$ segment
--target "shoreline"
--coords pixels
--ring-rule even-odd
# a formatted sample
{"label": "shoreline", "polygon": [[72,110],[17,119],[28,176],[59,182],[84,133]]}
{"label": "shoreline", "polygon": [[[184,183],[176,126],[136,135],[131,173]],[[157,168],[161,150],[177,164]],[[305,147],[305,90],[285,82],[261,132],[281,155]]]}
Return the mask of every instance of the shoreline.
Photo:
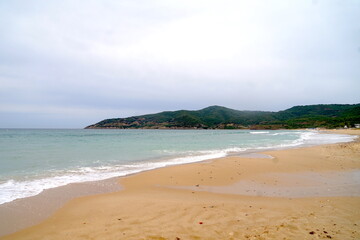
{"label": "shoreline", "polygon": [[[42,192],[46,190],[65,186],[69,184],[90,182],[95,181],[100,181],[115,177],[122,177],[164,167],[186,164],[190,164],[205,161],[226,157],[237,156],[239,157],[250,156],[266,151],[270,151],[309,147],[313,146],[337,143],[332,139],[325,143],[320,141],[303,143],[304,139],[299,143],[294,142],[287,144],[282,144],[273,146],[249,148],[238,148],[241,150],[232,150],[232,148],[209,150],[208,153],[202,153],[199,155],[186,155],[182,154],[178,155],[149,158],[145,161],[130,163],[130,165],[134,164],[135,168],[129,170],[124,173],[120,171],[100,172],[105,175],[101,177],[94,177],[90,175],[90,179],[85,180],[80,178],[75,182],[74,180],[70,181],[64,185],[62,184],[53,183],[51,187],[40,187]],[[25,188],[25,193],[18,194],[17,198],[13,198],[1,201],[0,206],[18,199],[23,199],[35,196],[34,193],[28,193]],[[317,132],[318,134],[323,132],[329,134],[350,135],[346,133],[321,131],[309,129],[305,132],[304,129],[291,130],[294,131],[302,131],[305,133]],[[341,140],[340,142],[354,141],[356,139]],[[143,165],[142,167],[136,167],[138,164]],[[19,186],[21,190],[25,187]],[[41,194],[40,190],[37,194]],[[270,133],[267,130],[266,133]],[[54,179],[48,179],[51,181]],[[20,180],[18,183],[22,183]]]}
{"label": "shoreline", "polygon": [[110,178],[109,179],[69,184],[63,186],[47,189],[40,193],[34,196],[24,198],[16,199],[10,202],[4,203],[0,205],[0,237],[40,223],[52,215],[56,211],[62,207],[68,202],[73,199],[86,196],[94,196],[96,195],[120,191],[123,189],[119,183],[118,185],[118,177]]}
{"label": "shoreline", "polygon": [[[129,198],[139,202],[138,195],[142,196],[148,192],[152,198],[163,200],[161,196],[166,195],[170,192],[183,197],[189,194],[217,196],[216,198],[223,199],[234,198],[239,199],[250,199],[255,198],[255,202],[260,200],[257,198],[268,198],[273,199],[272,197],[262,196],[244,196],[242,195],[234,196],[227,194],[204,192],[196,191],[197,185],[209,184],[211,186],[224,186],[245,178],[261,173],[261,171],[254,169],[254,162],[272,166],[281,165],[278,161],[283,158],[282,152],[295,152],[299,153],[311,151],[314,153],[314,148],[318,148],[315,152],[321,149],[338,148],[341,146],[359,145],[359,137],[352,142],[327,145],[323,145],[312,147],[300,147],[282,150],[272,151],[261,151],[265,154],[271,155],[275,159],[263,158],[255,158],[231,156],[224,158],[207,160],[200,162],[165,167],[146,171],[119,178],[114,178],[113,181],[119,182],[125,188],[119,192],[108,191],[109,193],[84,197],[79,197],[84,195],[75,196],[76,198],[70,201],[52,216],[39,225],[34,226],[14,234],[15,240],[17,236],[21,236],[17,239],[23,239],[22,232],[26,232],[30,229],[30,232],[37,234],[38,228],[55,218],[65,212],[68,212],[69,206],[74,212],[74,204],[81,202],[86,202],[98,199],[106,198],[119,200],[120,196],[125,199]],[[198,178],[196,182],[193,176],[200,175],[196,173],[191,174],[194,168],[208,168],[213,169],[215,165],[229,174],[230,169],[226,169],[226,167],[233,167],[234,161],[240,161],[247,169],[251,169],[250,175],[243,173],[238,177],[234,175],[233,179],[217,178],[213,176],[206,181]],[[178,182],[168,180],[170,179],[155,178],[157,174],[162,173],[168,175],[171,171],[174,176],[177,171],[183,172],[188,177],[180,176]],[[341,171],[345,169],[360,169],[359,162],[344,167],[333,163],[327,166],[328,170]],[[165,181],[175,186],[186,185],[196,187],[190,190],[167,189],[166,184],[155,181]],[[359,204],[359,198],[355,197],[349,198],[345,197],[330,197],[336,199],[347,199],[347,201],[354,201]],[[295,170],[288,166],[281,170],[292,173],[299,172],[299,169]],[[251,181],[265,181],[264,177],[255,176]],[[311,171],[323,171],[325,166],[318,166]],[[262,171],[267,170],[266,167],[262,166]],[[283,201],[283,199],[274,198],[278,201]],[[147,176],[153,176],[149,179]],[[37,229],[32,232],[31,229]],[[356,135],[360,134],[359,130]],[[168,195],[165,199],[169,199]],[[8,239],[5,235],[4,239]],[[99,194],[99,191],[94,194]],[[349,134],[348,132],[343,134]]]}

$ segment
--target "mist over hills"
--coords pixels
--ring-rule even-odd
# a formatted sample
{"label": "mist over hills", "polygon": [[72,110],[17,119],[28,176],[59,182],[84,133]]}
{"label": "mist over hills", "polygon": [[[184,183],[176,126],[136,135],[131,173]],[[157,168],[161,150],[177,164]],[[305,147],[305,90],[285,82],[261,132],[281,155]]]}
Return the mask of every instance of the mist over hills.
{"label": "mist over hills", "polygon": [[360,124],[360,104],[322,104],[320,105],[296,106],[285,110],[276,112],[264,111],[241,111],[219,106],[212,106],[196,111],[183,110],[175,111],[167,111],[154,114],[149,114],[124,118],[120,118],[106,119],[95,124],[85,127],[88,129],[106,128],[123,129],[284,129],[307,128],[315,128],[319,127],[326,128],[334,128],[347,126],[352,127],[356,124]]}

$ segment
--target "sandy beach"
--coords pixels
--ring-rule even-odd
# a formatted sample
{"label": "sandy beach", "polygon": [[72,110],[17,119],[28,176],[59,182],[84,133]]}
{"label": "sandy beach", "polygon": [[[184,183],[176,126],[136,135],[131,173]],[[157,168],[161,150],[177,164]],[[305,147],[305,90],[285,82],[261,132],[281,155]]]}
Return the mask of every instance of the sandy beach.
{"label": "sandy beach", "polygon": [[[0,238],[1,240],[28,239],[150,239],[156,240],[203,239],[360,239],[360,143],[358,138],[355,142],[266,152],[262,155],[246,156],[235,156],[204,162],[168,167],[145,172],[117,179],[122,190],[110,193],[74,198],[44,221],[39,224]],[[343,130],[335,133],[360,135],[359,130]]]}

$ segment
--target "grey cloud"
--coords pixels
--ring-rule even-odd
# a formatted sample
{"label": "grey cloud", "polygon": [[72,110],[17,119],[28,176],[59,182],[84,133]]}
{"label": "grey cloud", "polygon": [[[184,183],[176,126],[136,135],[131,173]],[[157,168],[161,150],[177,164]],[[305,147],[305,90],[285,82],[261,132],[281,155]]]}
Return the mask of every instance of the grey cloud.
{"label": "grey cloud", "polygon": [[[102,118],[133,115],[165,110],[196,109],[216,104],[238,109],[261,110],[279,110],[299,104],[338,103],[359,103],[360,99],[357,89],[360,89],[360,55],[358,50],[360,37],[360,4],[356,1],[319,1],[315,4],[311,1],[226,1],[222,2],[214,1],[92,1],[63,1],[59,2],[39,1],[4,1],[0,3],[0,30],[2,34],[0,41],[0,127],[33,126],[71,127],[80,127]],[[51,124],[46,125],[46,118]]]}

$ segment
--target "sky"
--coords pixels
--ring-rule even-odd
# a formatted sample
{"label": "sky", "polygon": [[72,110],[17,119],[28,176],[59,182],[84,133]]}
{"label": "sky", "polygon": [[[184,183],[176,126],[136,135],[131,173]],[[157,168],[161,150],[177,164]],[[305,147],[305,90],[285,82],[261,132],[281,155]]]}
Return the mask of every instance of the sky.
{"label": "sky", "polygon": [[214,104],[240,110],[279,111],[298,105],[340,103],[345,104],[360,103],[360,1],[356,0],[221,0],[64,0],[60,1],[38,0],[0,1],[0,128],[81,128],[105,119],[184,109],[197,110]]}

